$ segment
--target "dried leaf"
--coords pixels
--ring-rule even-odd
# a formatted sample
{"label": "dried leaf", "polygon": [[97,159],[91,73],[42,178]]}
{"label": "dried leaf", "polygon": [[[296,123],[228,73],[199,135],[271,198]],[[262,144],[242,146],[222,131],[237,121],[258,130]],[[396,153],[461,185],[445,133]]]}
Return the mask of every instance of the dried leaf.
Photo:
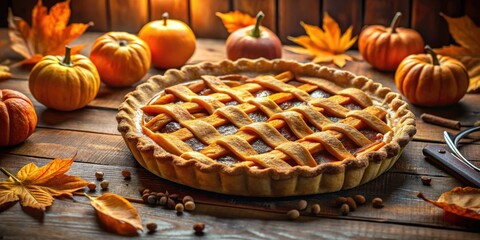
{"label": "dried leaf", "polygon": [[468,71],[468,74],[470,78],[470,82],[469,87],[467,91],[470,93],[479,93],[480,91],[480,57],[479,57],[464,56],[460,58],[460,61],[464,64]]}
{"label": "dried leaf", "polygon": [[3,80],[7,80],[11,78],[10,68],[8,66],[0,65],[0,81]]}
{"label": "dried leaf", "polygon": [[357,36],[352,38],[352,26],[349,27],[346,32],[342,35],[338,23],[325,12],[324,16],[322,29],[318,27],[301,22],[301,24],[304,28],[307,34],[297,37],[293,37],[289,36],[288,39],[303,47],[286,46],[285,48],[291,52],[310,55],[314,63],[327,63],[332,62],[339,67],[345,66],[347,60],[351,61],[355,58],[344,53],[355,43]]}
{"label": "dried leaf", "polygon": [[39,169],[34,163],[27,164],[19,170],[16,177],[12,175],[3,168],[0,169],[10,177],[6,180],[0,183],[0,206],[11,202],[20,201],[21,205],[25,207],[29,207],[45,211],[45,208],[52,205],[53,197],[66,196],[71,197],[73,192],[83,188],[87,185],[87,182],[79,177],[65,174],[70,168],[75,158],[69,159],[57,159],[53,160]]}
{"label": "dried leaf", "polygon": [[[88,27],[93,23],[83,24],[74,23],[67,26],[70,16],[71,11],[69,6],[70,0],[56,4],[51,8],[49,13],[47,13],[47,8],[42,5],[42,1],[38,0],[37,4],[32,11],[32,26],[29,26],[27,22],[20,18],[14,16],[10,9],[8,14],[9,34],[12,49],[27,59],[23,64],[37,63],[44,55],[63,55],[65,46],[84,33]],[[78,53],[85,45],[72,46],[72,54]]]}
{"label": "dried leaf", "polygon": [[100,221],[105,227],[114,232],[121,235],[129,236],[138,235],[137,230],[143,230],[142,222],[139,215],[137,211],[129,201],[122,197],[118,195],[111,193],[106,193],[98,197],[91,197],[85,194],[90,200],[92,205],[96,211],[98,217]]}
{"label": "dried leaf", "polygon": [[243,13],[239,11],[233,11],[235,12],[224,13],[216,12],[216,16],[218,16],[222,21],[225,27],[229,33],[231,33],[241,28],[247,27],[248,26],[253,25],[257,22],[256,21],[255,17],[248,15],[250,14]]}
{"label": "dried leaf", "polygon": [[441,13],[440,15],[446,19],[450,33],[454,39],[460,46],[452,45],[443,47],[439,49],[435,49],[435,52],[442,55],[446,55],[460,60],[467,68],[470,79],[470,84],[468,90],[469,93],[476,92],[480,92],[480,61],[476,60],[480,58],[480,39],[477,37],[480,36],[480,27],[476,26],[474,22],[467,16],[453,18]]}
{"label": "dried leaf", "polygon": [[476,188],[466,187],[464,188],[460,187],[456,187],[450,191],[442,194],[437,201],[435,201],[428,199],[421,193],[416,196],[434,205],[443,209],[448,212],[465,217],[471,218],[475,219],[480,220],[480,189]]}

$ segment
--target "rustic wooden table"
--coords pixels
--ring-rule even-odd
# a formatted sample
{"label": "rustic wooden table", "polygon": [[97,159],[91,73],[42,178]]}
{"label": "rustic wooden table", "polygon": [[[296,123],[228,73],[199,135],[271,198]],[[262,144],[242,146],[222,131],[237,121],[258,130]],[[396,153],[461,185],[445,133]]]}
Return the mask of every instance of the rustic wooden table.
{"label": "rustic wooden table", "polygon": [[[71,112],[60,112],[49,109],[35,101],[28,88],[29,69],[14,66],[12,79],[0,82],[0,89],[12,89],[22,92],[33,100],[39,120],[35,133],[23,143],[13,147],[0,148],[0,165],[15,174],[23,165],[32,162],[41,167],[54,158],[67,158],[77,154],[76,160],[68,174],[79,176],[88,181],[95,181],[95,171],[103,171],[106,179],[110,181],[109,191],[126,197],[139,198],[138,187],[143,186],[153,190],[192,195],[197,200],[197,210],[178,215],[172,210],[134,203],[144,223],[153,222],[158,223],[158,230],[155,234],[140,233],[140,237],[151,238],[186,239],[197,237],[191,227],[197,222],[204,222],[206,226],[204,238],[229,239],[282,239],[357,238],[454,239],[472,239],[480,237],[480,222],[457,217],[431,205],[416,197],[418,191],[432,199],[437,199],[441,193],[446,192],[457,186],[464,186],[461,182],[427,162],[422,153],[422,148],[428,145],[444,146],[442,135],[444,129],[453,133],[457,131],[417,121],[417,132],[413,141],[409,143],[398,162],[387,172],[371,182],[347,191],[309,196],[275,199],[235,197],[210,193],[189,188],[160,179],[137,164],[117,130],[116,116],[118,107],[126,93],[132,91],[134,87],[115,89],[103,85],[96,99],[83,109]],[[57,199],[44,215],[27,214],[18,204],[0,213],[0,239],[23,238],[54,239],[59,238],[92,239],[102,239],[118,237],[100,226],[94,211],[85,197],[75,195],[74,199]],[[467,94],[457,105],[441,108],[422,108],[410,106],[418,118],[424,112],[472,123],[480,118],[480,95]],[[338,196],[351,196],[362,193],[369,200],[375,197],[382,197],[385,207],[380,209],[373,208],[370,202],[344,217],[332,204]],[[224,40],[198,39],[198,49],[188,64],[204,61],[217,61],[225,58]],[[348,62],[345,70],[369,77],[396,91],[393,80],[393,73],[384,73],[376,71],[365,62]],[[294,221],[288,221],[285,212],[295,207],[298,199],[305,199],[310,203],[319,203],[322,208],[322,215],[313,217],[307,214]],[[0,63],[10,65],[20,61],[21,57],[4,46],[0,51]],[[479,142],[463,147],[461,151],[478,163],[480,159]],[[87,56],[94,39],[101,33],[86,33],[75,42],[88,44],[82,53]],[[303,56],[284,52],[284,58],[306,61]],[[129,169],[132,173],[131,181],[124,180],[121,174],[122,169]],[[421,176],[432,177],[431,187],[422,185]],[[8,41],[7,29],[0,29],[0,40]],[[145,78],[155,74],[162,74],[160,70],[152,69]],[[96,194],[101,194],[102,190],[97,190]]]}

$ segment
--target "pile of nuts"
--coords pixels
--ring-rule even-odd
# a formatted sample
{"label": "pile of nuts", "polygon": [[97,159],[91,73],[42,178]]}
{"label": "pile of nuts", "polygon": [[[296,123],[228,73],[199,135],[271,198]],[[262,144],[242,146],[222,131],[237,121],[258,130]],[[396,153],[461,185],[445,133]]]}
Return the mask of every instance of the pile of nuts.
{"label": "pile of nuts", "polygon": [[[342,197],[344,196],[338,197],[335,201],[335,206],[340,209],[340,213],[345,216],[349,214],[349,212],[355,211],[356,210],[358,206],[363,205],[366,203],[366,198],[362,195],[359,194],[352,197]],[[382,208],[383,206],[383,201],[381,198],[377,197],[373,199],[372,200],[372,206],[375,208]]]}
{"label": "pile of nuts", "polygon": [[162,206],[168,209],[172,209],[176,210],[177,214],[181,214],[184,210],[188,211],[192,211],[196,208],[194,200],[192,197],[187,195],[180,199],[178,194],[172,194],[167,191],[163,192],[155,192],[148,189],[139,189],[140,193],[142,194],[142,198],[145,203],[153,206],[157,205]]}
{"label": "pile of nuts", "polygon": [[[296,208],[289,210],[286,214],[288,219],[293,220],[297,219],[301,214],[299,213],[302,211],[303,211],[307,210],[308,206],[308,202],[307,201],[302,199],[298,201]],[[312,204],[310,208],[310,213],[314,215],[319,215],[321,210],[321,208],[319,204]]]}

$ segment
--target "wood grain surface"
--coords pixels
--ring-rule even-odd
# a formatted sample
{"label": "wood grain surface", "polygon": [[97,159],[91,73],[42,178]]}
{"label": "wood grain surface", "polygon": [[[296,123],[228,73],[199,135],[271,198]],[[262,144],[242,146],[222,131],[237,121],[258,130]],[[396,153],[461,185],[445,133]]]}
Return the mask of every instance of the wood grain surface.
{"label": "wood grain surface", "polygon": [[[416,197],[419,192],[432,199],[437,199],[442,193],[464,184],[428,162],[422,154],[422,148],[428,145],[444,146],[442,132],[446,130],[453,133],[457,131],[422,122],[418,116],[425,112],[470,123],[480,118],[480,95],[469,94],[456,105],[444,108],[425,108],[409,106],[417,117],[417,132],[413,141],[408,144],[399,160],[391,169],[374,180],[353,189],[332,193],[286,198],[251,198],[217,194],[185,187],[159,178],[140,166],[134,159],[117,130],[115,118],[118,106],[128,92],[134,90],[135,86],[124,88],[109,88],[102,84],[98,97],[83,109],[66,113],[48,109],[34,99],[28,89],[28,69],[13,66],[14,79],[0,81],[0,89],[6,88],[20,91],[32,99],[39,118],[39,123],[34,134],[23,143],[16,146],[0,148],[0,166],[14,173],[30,161],[41,167],[54,158],[67,158],[76,155],[76,160],[68,173],[98,183],[93,173],[103,171],[110,184],[108,191],[130,198],[139,199],[138,187],[146,187],[155,191],[166,191],[195,197],[197,210],[178,215],[172,210],[134,203],[141,216],[143,223],[154,222],[159,225],[156,233],[141,232],[139,236],[143,238],[182,239],[197,238],[192,229],[193,223],[204,222],[206,226],[203,238],[212,239],[374,239],[383,238],[406,239],[477,239],[480,231],[480,222],[448,214]],[[43,215],[32,213],[17,204],[0,212],[0,239],[63,239],[67,238],[84,239],[110,239],[119,237],[104,229],[99,223],[94,211],[85,197],[75,195],[73,199],[56,199],[53,205]],[[205,61],[222,61],[225,57],[224,40],[198,39],[196,52],[188,64],[193,64]],[[348,62],[345,70],[371,78],[396,91],[392,73],[377,72],[365,62]],[[345,217],[341,215],[339,209],[332,205],[338,196],[352,196],[357,194],[366,195],[367,203]],[[287,220],[286,211],[295,208],[299,199],[307,199],[309,206],[317,202],[322,208],[320,216],[313,216],[307,211],[296,221]],[[479,140],[472,144],[464,145],[460,150],[476,164],[480,165]],[[76,42],[88,44],[82,53],[88,56],[92,43],[102,33],[86,33]],[[0,61],[14,65],[22,58],[9,50],[3,49],[5,54],[0,57]],[[284,51],[284,58],[305,62],[309,61],[303,56]],[[375,196],[384,199],[384,208],[379,209],[373,208],[370,202]],[[420,179],[421,175],[432,177],[432,186],[424,186]],[[139,84],[152,75],[163,74],[162,70],[152,68],[148,74]],[[124,169],[129,169],[132,174],[131,180],[125,180],[120,173]],[[6,29],[0,29],[0,37],[6,37]],[[98,190],[88,194],[99,195],[106,191]],[[0,180],[7,179],[1,174]],[[359,54],[353,50],[351,54]]]}

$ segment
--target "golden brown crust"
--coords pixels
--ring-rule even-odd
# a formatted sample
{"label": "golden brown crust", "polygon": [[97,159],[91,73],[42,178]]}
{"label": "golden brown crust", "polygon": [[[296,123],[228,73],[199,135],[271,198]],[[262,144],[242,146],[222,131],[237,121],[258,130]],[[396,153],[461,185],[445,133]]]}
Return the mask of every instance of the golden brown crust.
{"label": "golden brown crust", "polygon": [[[160,177],[196,188],[228,194],[251,196],[287,196],[311,194],[336,191],[355,187],[373,179],[391,167],[398,158],[406,144],[410,141],[415,133],[415,117],[408,109],[408,105],[402,100],[400,95],[363,76],[356,76],[349,72],[330,68],[314,64],[302,64],[294,61],[278,60],[269,61],[264,59],[254,60],[241,59],[235,62],[227,60],[215,63],[204,63],[184,67],[180,70],[169,70],[162,76],[153,76],[145,83],[138,86],[136,90],[128,94],[124,102],[120,105],[117,117],[118,129],[134,156],[141,165]],[[377,151],[364,154],[338,162],[321,164],[315,167],[297,166],[286,169],[279,170],[271,168],[259,169],[243,166],[230,167],[219,163],[208,164],[194,159],[187,160],[169,153],[163,149],[142,133],[142,112],[140,108],[144,106],[159,92],[165,88],[183,82],[199,79],[203,75],[211,75],[215,76],[240,73],[253,74],[275,74],[291,70],[295,75],[304,76],[319,77],[334,82],[342,88],[353,87],[360,89],[372,97],[375,105],[380,105],[389,110],[387,117],[387,123],[393,130],[393,134],[385,135],[386,144]]]}

